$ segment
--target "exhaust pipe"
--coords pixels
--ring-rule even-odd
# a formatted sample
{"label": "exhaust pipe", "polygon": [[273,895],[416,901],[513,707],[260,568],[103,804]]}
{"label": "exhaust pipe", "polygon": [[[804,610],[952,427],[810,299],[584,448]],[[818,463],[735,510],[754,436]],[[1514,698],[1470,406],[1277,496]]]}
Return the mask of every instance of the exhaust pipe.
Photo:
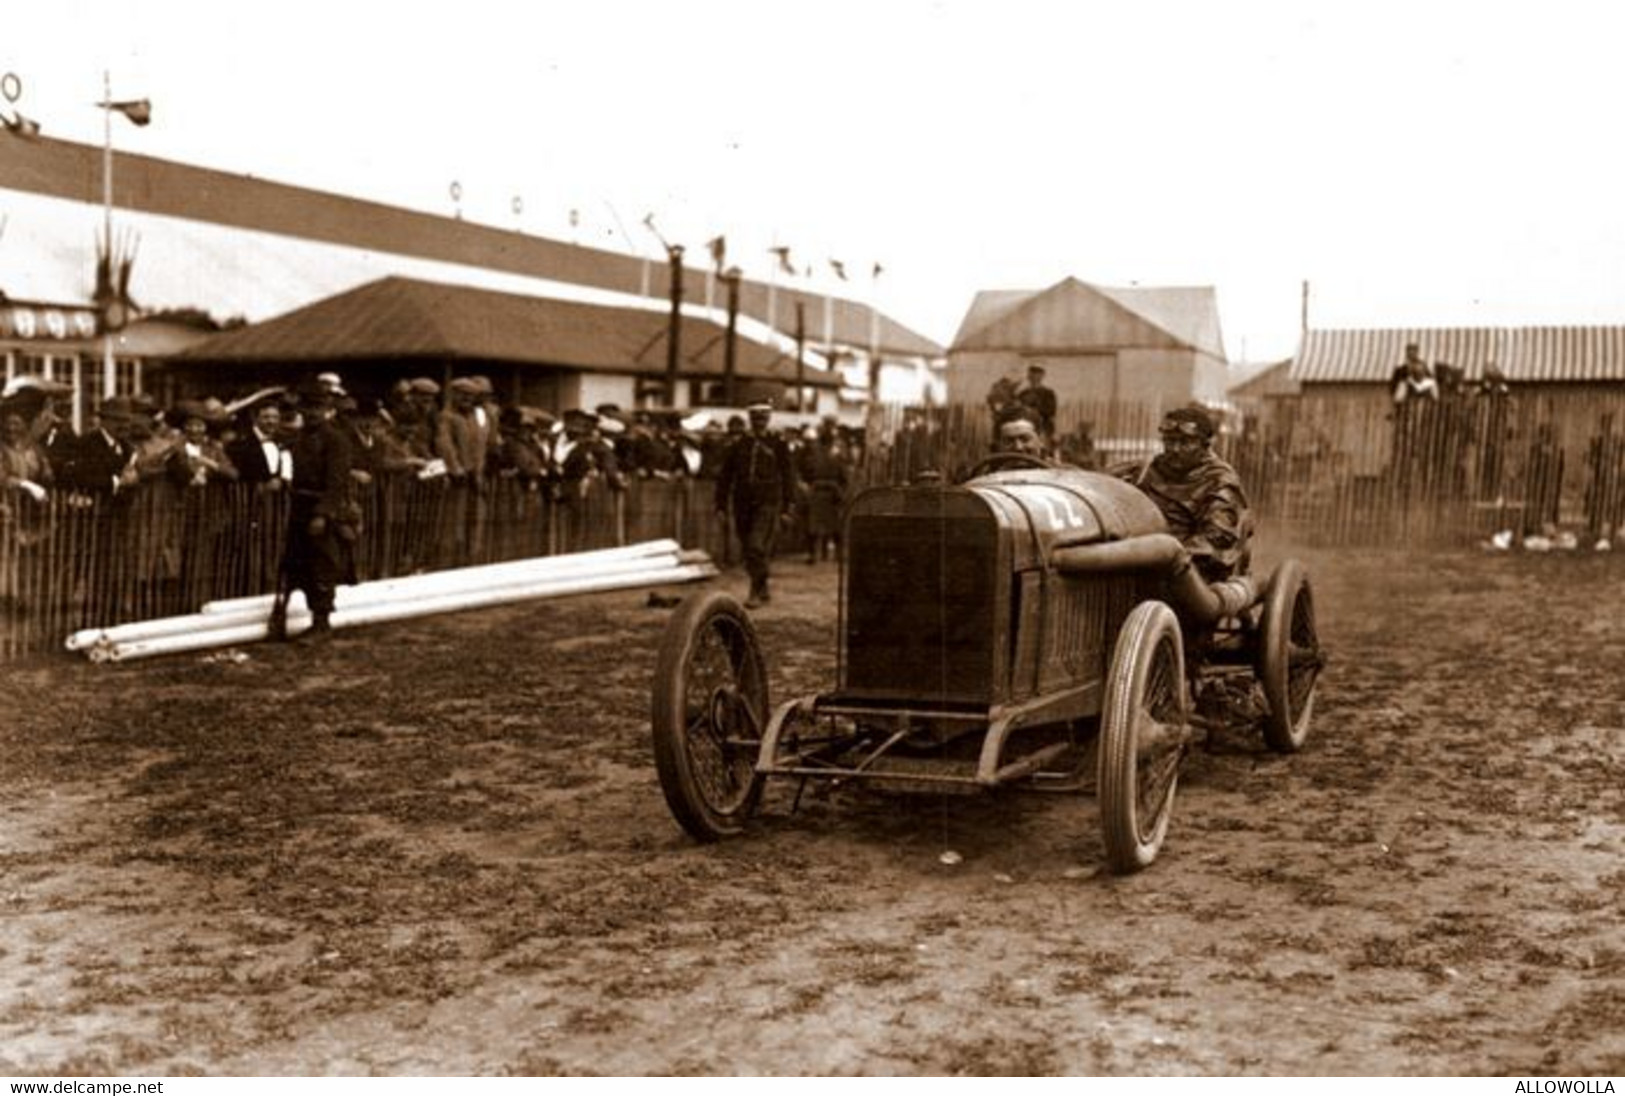
{"label": "exhaust pipe", "polygon": [[1259,584],[1251,576],[1240,576],[1218,583],[1210,583],[1203,579],[1195,568],[1190,554],[1177,538],[1167,533],[1150,533],[1104,543],[1063,547],[1052,552],[1051,564],[1063,574],[1079,575],[1147,571],[1160,573],[1165,579],[1169,600],[1182,618],[1201,625],[1211,625],[1226,617],[1237,615],[1258,601],[1260,594]]}

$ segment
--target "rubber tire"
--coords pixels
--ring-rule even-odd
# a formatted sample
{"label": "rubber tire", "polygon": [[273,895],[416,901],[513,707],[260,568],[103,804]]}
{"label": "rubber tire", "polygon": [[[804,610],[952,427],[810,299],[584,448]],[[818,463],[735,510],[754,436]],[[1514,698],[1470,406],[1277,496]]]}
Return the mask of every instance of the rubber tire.
{"label": "rubber tire", "polygon": [[[1180,728],[1188,724],[1189,712],[1181,627],[1172,609],[1160,601],[1151,600],[1140,603],[1129,615],[1118,633],[1110,664],[1102,707],[1097,785],[1107,863],[1115,874],[1129,874],[1149,866],[1155,859],[1166,836],[1178,781],[1177,759],[1166,790],[1147,826],[1140,816],[1139,718],[1153,703],[1160,708],[1161,722],[1175,722],[1165,717],[1174,715]],[[1173,695],[1150,699],[1146,693],[1159,662],[1164,663],[1162,679]]]}
{"label": "rubber tire", "polygon": [[[1266,744],[1277,753],[1293,753],[1301,749],[1308,737],[1314,700],[1315,678],[1310,679],[1306,693],[1295,707],[1292,696],[1291,651],[1295,637],[1300,650],[1308,646],[1319,657],[1318,636],[1315,629],[1312,592],[1305,568],[1296,559],[1287,559],[1277,569],[1272,577],[1261,615],[1258,675],[1268,705],[1262,727]],[[1309,671],[1318,677],[1318,665]]]}
{"label": "rubber tire", "polygon": [[755,711],[758,738],[770,717],[767,675],[754,623],[736,599],[721,591],[706,591],[689,596],[674,610],[661,640],[652,692],[651,725],[656,767],[667,804],[680,825],[696,840],[709,843],[738,834],[759,803],[763,781],[756,769],[756,756],[750,756],[751,772],[740,795],[731,803],[712,802],[696,772],[685,708],[688,680],[703,638],[709,630],[736,637],[740,649],[732,660],[733,680],[747,696],[747,702]]}

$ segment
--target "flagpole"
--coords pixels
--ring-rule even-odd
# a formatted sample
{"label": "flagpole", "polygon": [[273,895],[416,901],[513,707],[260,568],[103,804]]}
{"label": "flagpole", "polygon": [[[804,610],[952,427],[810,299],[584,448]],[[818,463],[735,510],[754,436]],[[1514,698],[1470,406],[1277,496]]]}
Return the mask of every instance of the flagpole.
{"label": "flagpole", "polygon": [[[112,153],[111,92],[110,71],[104,69],[104,98],[103,201],[103,252],[108,266],[109,278],[112,278],[112,239],[111,235],[113,194],[112,185],[113,160]],[[116,394],[116,369],[113,332],[104,326],[103,337],[103,398],[109,398]]]}
{"label": "flagpole", "polygon": [[776,313],[778,305],[778,255],[773,255],[773,265],[767,273],[767,329],[772,330],[778,330],[778,325],[774,323],[778,318]]}
{"label": "flagpole", "polygon": [[878,295],[878,281],[880,266],[876,263],[872,274],[869,307],[870,328],[869,337],[871,359],[878,357],[879,352],[880,330],[879,315],[875,300]]}
{"label": "flagpole", "polygon": [[770,267],[770,275],[768,288],[767,309],[766,321],[770,331],[776,331],[776,293],[779,265],[782,260],[777,253],[776,235],[775,244],[770,250],[774,255],[774,260]]}

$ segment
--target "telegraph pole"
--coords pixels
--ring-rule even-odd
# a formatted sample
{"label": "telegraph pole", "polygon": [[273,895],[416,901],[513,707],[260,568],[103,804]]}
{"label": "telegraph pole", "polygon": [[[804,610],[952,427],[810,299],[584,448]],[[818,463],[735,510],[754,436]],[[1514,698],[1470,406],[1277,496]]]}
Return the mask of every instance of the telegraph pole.
{"label": "telegraph pole", "polygon": [[799,413],[803,409],[805,365],[804,355],[805,341],[805,303],[798,299],[796,303],[796,409]]}
{"label": "telegraph pole", "polygon": [[683,293],[683,272],[682,259],[685,248],[680,244],[667,244],[670,273],[670,314],[667,351],[666,380],[666,400],[668,407],[676,408],[677,402],[678,368],[680,357],[681,304]]}
{"label": "telegraph pole", "polygon": [[725,285],[727,296],[727,320],[724,365],[724,406],[737,407],[736,390],[736,330],[740,299],[740,287],[741,271],[736,267],[731,267],[721,275]]}

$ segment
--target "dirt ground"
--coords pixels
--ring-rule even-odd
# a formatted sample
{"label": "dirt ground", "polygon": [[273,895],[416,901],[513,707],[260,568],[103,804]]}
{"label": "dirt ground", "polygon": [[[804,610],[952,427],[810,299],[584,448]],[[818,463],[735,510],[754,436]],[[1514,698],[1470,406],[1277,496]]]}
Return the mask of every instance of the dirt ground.
{"label": "dirt ground", "polygon": [[[1097,803],[1087,795],[944,798],[854,790],[791,804],[790,788],[769,788],[764,818],[742,839],[702,848],[679,831],[662,800],[648,740],[649,682],[665,611],[626,591],[345,632],[324,648],[258,645],[239,663],[191,655],[115,667],[56,657],[5,668],[0,752],[0,1073],[49,1074],[1412,1074],[1621,1075],[1625,1065],[1625,557],[1311,554],[1327,667],[1306,751],[1284,759],[1247,740],[1223,740],[1188,761],[1167,846],[1151,870],[1123,879],[1103,872]],[[784,562],[775,604],[759,615],[777,698],[832,685],[835,568]]]}

